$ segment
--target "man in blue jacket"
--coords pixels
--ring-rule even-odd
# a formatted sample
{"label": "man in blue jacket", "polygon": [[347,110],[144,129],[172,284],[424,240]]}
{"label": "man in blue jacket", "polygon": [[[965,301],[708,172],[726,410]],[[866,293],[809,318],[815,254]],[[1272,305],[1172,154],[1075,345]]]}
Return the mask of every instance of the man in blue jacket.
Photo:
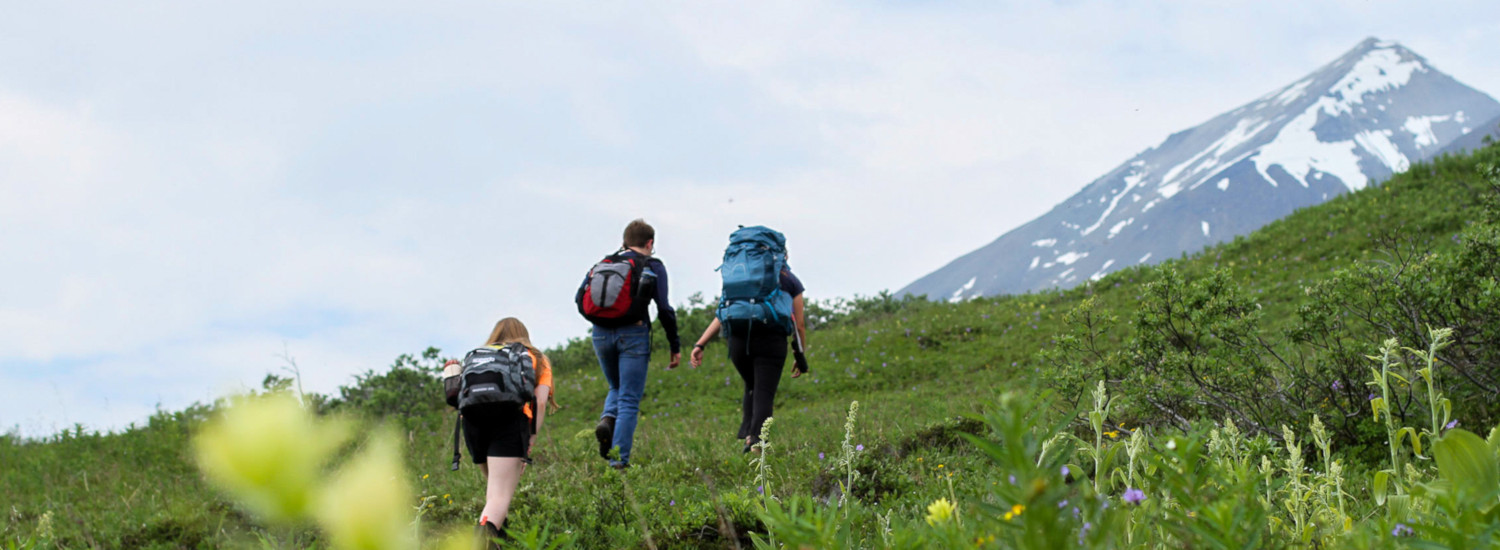
{"label": "man in blue jacket", "polygon": [[[592,331],[593,346],[609,388],[600,420],[595,430],[601,456],[607,458],[611,448],[619,448],[619,459],[610,461],[610,465],[620,470],[628,466],[651,354],[650,343],[651,320],[648,308],[642,307],[637,318],[625,320],[624,326],[606,327],[595,324]],[[671,354],[668,370],[677,368],[681,357],[676,314],[669,301],[668,274],[663,263],[653,257],[655,228],[638,218],[629,223],[623,233],[623,256],[646,260],[641,277],[643,284],[654,279],[651,298],[656,304],[658,319],[666,334]],[[574,301],[581,301],[590,279],[586,276]]]}

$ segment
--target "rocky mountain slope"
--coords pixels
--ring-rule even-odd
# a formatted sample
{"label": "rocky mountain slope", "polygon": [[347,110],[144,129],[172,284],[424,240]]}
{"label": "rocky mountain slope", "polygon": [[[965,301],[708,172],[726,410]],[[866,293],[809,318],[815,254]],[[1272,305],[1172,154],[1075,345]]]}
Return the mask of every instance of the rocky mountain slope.
{"label": "rocky mountain slope", "polygon": [[1396,43],[1369,38],[1339,58],[1303,78],[1193,128],[1175,134],[1110,171],[1049,212],[908,285],[898,293],[950,300],[1076,285],[1124,267],[1161,261],[1248,233],[1291,212],[1379,182],[1441,152],[1458,139],[1487,130],[1500,113],[1500,103],[1437,70],[1422,57]]}

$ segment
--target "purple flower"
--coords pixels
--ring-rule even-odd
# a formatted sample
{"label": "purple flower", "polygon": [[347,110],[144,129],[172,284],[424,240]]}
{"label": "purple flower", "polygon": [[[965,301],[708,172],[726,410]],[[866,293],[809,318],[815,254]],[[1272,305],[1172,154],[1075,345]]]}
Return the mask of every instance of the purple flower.
{"label": "purple flower", "polygon": [[1086,537],[1092,526],[1091,522],[1085,522],[1079,532],[1078,539],[1079,537],[1079,545],[1084,545]]}
{"label": "purple flower", "polygon": [[820,461],[825,459],[825,455],[823,452],[819,452],[818,454],[818,458]]}
{"label": "purple flower", "polygon": [[1397,523],[1392,531],[1392,537],[1399,537],[1414,535],[1414,530],[1402,523]]}
{"label": "purple flower", "polygon": [[1452,429],[1458,426],[1459,422],[1455,419],[1445,425],[1443,429]]}
{"label": "purple flower", "polygon": [[1344,386],[1340,380],[1335,380],[1331,385],[1331,389],[1337,391],[1343,389]]}
{"label": "purple flower", "polygon": [[674,499],[669,502],[669,506],[675,506],[675,499]]}
{"label": "purple flower", "polygon": [[864,446],[861,444],[860,444],[856,446],[856,451],[862,451],[864,450]]}
{"label": "purple flower", "polygon": [[1070,473],[1070,469],[1065,465],[1061,467],[1061,475],[1066,478]]}
{"label": "purple flower", "polygon": [[1376,395],[1372,393],[1371,392],[1368,396],[1367,400],[1372,401],[1376,398]]}
{"label": "purple flower", "polygon": [[763,485],[759,486],[758,485],[757,491],[762,494],[764,493],[764,489]]}
{"label": "purple flower", "polygon": [[1129,488],[1122,496],[1122,500],[1132,504],[1138,504],[1146,499],[1145,493],[1141,489]]}
{"label": "purple flower", "polygon": [[1010,484],[1015,485],[1016,483],[1016,479],[1014,475],[1012,474],[1011,476],[1010,474],[1008,479]]}
{"label": "purple flower", "polygon": [[1058,503],[1058,508],[1061,509],[1066,507],[1068,503],[1068,500],[1064,499]]}

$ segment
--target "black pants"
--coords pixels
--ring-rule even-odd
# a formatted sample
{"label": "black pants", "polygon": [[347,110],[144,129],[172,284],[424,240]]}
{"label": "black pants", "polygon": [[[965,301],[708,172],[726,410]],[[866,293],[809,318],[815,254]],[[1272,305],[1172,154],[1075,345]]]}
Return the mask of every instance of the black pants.
{"label": "black pants", "polygon": [[773,415],[773,405],[775,396],[788,354],[787,334],[774,328],[757,326],[750,330],[748,339],[732,332],[728,336],[729,357],[744,382],[744,392],[742,406],[742,419],[737,438],[751,437],[753,442],[759,441],[760,432],[765,420]]}

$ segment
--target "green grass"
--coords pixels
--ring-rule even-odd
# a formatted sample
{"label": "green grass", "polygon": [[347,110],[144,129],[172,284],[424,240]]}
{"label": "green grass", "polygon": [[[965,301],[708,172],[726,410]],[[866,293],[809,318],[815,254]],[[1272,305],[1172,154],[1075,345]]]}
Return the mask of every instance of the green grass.
{"label": "green grass", "polygon": [[[1103,334],[1107,349],[1124,349],[1133,335],[1128,320],[1161,270],[1133,267],[1073,290],[988,298],[953,304],[875,297],[812,308],[817,321],[810,337],[812,376],[783,380],[777,402],[770,464],[777,496],[802,495],[820,501],[838,501],[842,476],[834,466],[850,401],[861,403],[854,441],[865,448],[855,463],[862,475],[852,490],[863,511],[848,521],[857,531],[878,532],[877,514],[889,514],[897,525],[919,523],[931,501],[953,495],[961,504],[987,502],[1009,474],[959,434],[986,434],[985,425],[959,416],[983,414],[1003,392],[1041,393],[1040,371],[1055,368],[1037,356],[1070,330],[1062,316],[1088,297],[1123,320]],[[511,514],[515,528],[544,527],[592,548],[644,547],[648,536],[658,548],[721,548],[733,546],[719,526],[721,506],[741,544],[749,546],[749,532],[763,532],[754,474],[734,435],[739,422],[740,382],[719,340],[709,346],[703,368],[667,371],[664,338],[658,338],[632,459],[635,466],[621,477],[596,456],[591,430],[606,389],[586,340],[580,338],[549,352],[555,363],[555,394],[564,407],[551,416]],[[40,439],[0,437],[0,494],[7,495],[0,539],[61,548],[213,548],[236,544],[302,547],[318,543],[312,527],[265,528],[204,482],[191,459],[189,439],[212,407],[153,415],[146,425],[112,435],[75,430]],[[1304,209],[1249,236],[1169,263],[1191,281],[1223,268],[1262,312],[1262,328],[1271,334],[1296,327],[1309,287],[1358,262],[1380,259],[1384,241],[1408,239],[1445,255],[1458,248],[1453,237],[1479,216],[1478,205],[1486,191],[1478,165],[1500,159],[1500,149],[1489,148],[1473,156],[1445,158],[1416,166],[1387,183]],[[436,497],[422,517],[425,541],[473,522],[483,502],[483,483],[468,459],[460,472],[450,472],[452,415],[444,411],[434,386],[415,382],[440,359],[435,352],[424,359],[404,358],[392,372],[372,373],[322,405],[325,409],[395,426],[404,438],[412,482],[420,496]],[[683,337],[690,340],[705,326],[711,313],[697,301],[683,311]],[[1133,429],[1140,421],[1128,416],[1117,419]]]}

